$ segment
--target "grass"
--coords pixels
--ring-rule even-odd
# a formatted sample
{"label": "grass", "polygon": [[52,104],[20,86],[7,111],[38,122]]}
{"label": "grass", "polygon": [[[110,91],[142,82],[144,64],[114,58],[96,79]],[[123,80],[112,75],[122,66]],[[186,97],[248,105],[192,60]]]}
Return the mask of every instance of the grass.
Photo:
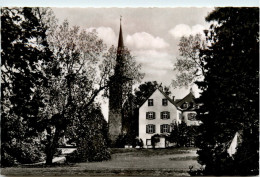
{"label": "grass", "polygon": [[183,154],[188,152],[189,151],[195,151],[196,149],[197,148],[189,147],[186,147],[182,148],[177,148],[159,149],[139,149],[131,148],[127,149],[121,148],[114,148],[110,149],[111,154],[113,154],[126,153],[135,155],[140,156],[149,156],[162,155],[179,154]]}
{"label": "grass", "polygon": [[111,149],[112,158],[110,161],[98,162],[85,163],[69,164],[71,165],[63,164],[57,164],[51,167],[43,166],[32,166],[28,167],[24,166],[20,167],[4,168],[2,169],[1,174],[11,176],[20,175],[41,175],[39,176],[46,175],[44,176],[69,175],[100,176],[104,176],[108,175],[113,176],[134,176],[177,176],[188,175],[189,166],[199,167],[197,161],[195,160],[196,156],[195,149],[193,148],[176,148],[172,149]]}

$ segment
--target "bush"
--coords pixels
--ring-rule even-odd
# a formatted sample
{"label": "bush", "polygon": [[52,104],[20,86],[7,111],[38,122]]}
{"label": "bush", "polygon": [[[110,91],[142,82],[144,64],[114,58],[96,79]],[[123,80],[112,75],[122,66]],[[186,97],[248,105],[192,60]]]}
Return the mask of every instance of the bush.
{"label": "bush", "polygon": [[16,165],[17,163],[15,158],[2,150],[1,155],[1,167],[10,167]]}
{"label": "bush", "polygon": [[67,155],[66,157],[66,161],[72,163],[84,162],[101,161],[107,160],[111,159],[111,155],[105,143],[102,143],[98,137],[96,137],[97,139],[93,141],[94,140],[84,139],[83,141],[83,138],[79,144],[78,149],[72,153]]}
{"label": "bush", "polygon": [[36,163],[44,160],[44,154],[42,150],[42,148],[37,142],[34,141],[30,142],[24,142],[13,144],[10,146],[6,145],[8,144],[2,145],[6,147],[2,149],[1,156],[1,166],[4,167],[8,167],[13,166],[19,164],[27,164]]}
{"label": "bush", "polygon": [[39,147],[37,143],[21,143],[17,148],[17,153],[16,151],[15,156],[18,162],[22,164],[27,164],[39,162],[44,160],[44,154],[42,150],[41,152],[41,147]]}
{"label": "bush", "polygon": [[151,139],[151,143],[153,148],[155,148],[156,143],[160,142],[160,135],[158,134],[156,134],[152,136]]}

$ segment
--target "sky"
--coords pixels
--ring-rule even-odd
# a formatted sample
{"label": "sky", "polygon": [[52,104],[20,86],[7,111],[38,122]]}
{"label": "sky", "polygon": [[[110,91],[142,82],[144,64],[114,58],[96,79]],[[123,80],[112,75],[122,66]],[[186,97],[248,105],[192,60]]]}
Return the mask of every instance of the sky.
{"label": "sky", "polygon": [[[77,25],[89,31],[95,29],[102,40],[109,46],[113,45],[117,46],[120,21],[120,16],[122,16],[122,27],[125,46],[130,50],[132,55],[135,56],[136,61],[142,65],[142,70],[145,74],[143,81],[151,81],[155,80],[163,83],[163,85],[169,86],[176,73],[172,69],[178,55],[178,43],[181,36],[199,33],[203,34],[203,30],[209,26],[205,21],[205,16],[214,8],[53,8],[54,13],[61,23],[66,18],[72,26]],[[176,91],[176,97],[183,97],[185,93]]]}
{"label": "sky", "polygon": [[[162,1],[154,0],[94,0],[73,0],[36,0],[1,0],[0,6],[29,6],[52,7],[56,16],[61,22],[65,19],[69,21],[71,25],[77,25],[87,30],[96,29],[100,37],[105,41],[107,45],[116,45],[118,40],[119,26],[119,20],[122,15],[122,26],[125,45],[131,52],[135,56],[138,63],[142,64],[142,70],[145,74],[143,81],[155,81],[161,82],[168,87],[176,74],[173,70],[173,65],[178,55],[178,43],[181,36],[191,34],[200,33],[209,26],[204,20],[208,13],[212,11],[217,6],[255,6],[259,7],[259,1],[257,0],[203,0],[166,0]],[[189,89],[172,89],[172,94],[177,99],[182,98],[189,93]],[[108,116],[108,100],[101,99],[102,103],[102,111],[106,120]],[[193,86],[197,97],[198,89]]]}
{"label": "sky", "polygon": [[[179,54],[178,49],[178,44],[181,36],[186,36],[199,33],[203,34],[203,30],[209,27],[209,23],[205,22],[205,17],[215,8],[209,8],[205,7],[201,8],[192,7],[188,8],[182,7],[184,8],[52,8],[56,17],[60,23],[66,19],[69,23],[72,26],[76,25],[88,31],[95,29],[98,33],[99,37],[109,46],[113,45],[117,46],[120,23],[120,15],[122,19],[121,23],[123,32],[124,44],[131,52],[137,63],[142,65],[141,73],[145,73],[142,83],[146,81],[156,81],[163,84],[165,86],[171,86],[172,79],[176,76],[176,71],[173,71],[176,58]],[[171,88],[172,95],[178,99],[182,98],[188,94],[191,88],[175,89]],[[108,116],[108,100],[102,100],[102,108],[106,120]],[[198,90],[195,85],[192,87],[198,97]]]}

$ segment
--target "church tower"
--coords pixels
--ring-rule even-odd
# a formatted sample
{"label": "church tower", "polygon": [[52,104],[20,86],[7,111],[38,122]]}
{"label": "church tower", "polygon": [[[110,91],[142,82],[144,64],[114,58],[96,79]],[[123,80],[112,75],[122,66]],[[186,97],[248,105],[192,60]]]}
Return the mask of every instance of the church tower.
{"label": "church tower", "polygon": [[110,79],[111,85],[110,83],[109,92],[109,116],[108,120],[109,128],[109,136],[112,142],[112,144],[114,144],[120,134],[122,134],[123,122],[123,110],[122,112],[125,96],[125,90],[130,90],[125,87],[128,87],[132,85],[128,83],[130,82],[131,84],[131,79],[127,78],[125,69],[126,67],[126,62],[124,46],[123,40],[123,36],[121,24],[121,17],[120,19],[120,27],[118,45],[117,52],[115,69],[114,74]]}

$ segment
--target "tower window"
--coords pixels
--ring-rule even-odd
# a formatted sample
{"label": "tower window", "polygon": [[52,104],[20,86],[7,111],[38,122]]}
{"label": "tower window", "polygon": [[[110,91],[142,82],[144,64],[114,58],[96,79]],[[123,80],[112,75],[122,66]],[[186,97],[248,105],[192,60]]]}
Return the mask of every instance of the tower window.
{"label": "tower window", "polygon": [[162,112],[161,113],[161,119],[170,119],[170,112],[166,111]]}
{"label": "tower window", "polygon": [[146,112],[146,119],[151,119],[149,120],[154,119],[155,119],[155,112]]}
{"label": "tower window", "polygon": [[162,104],[163,106],[167,106],[168,104],[168,100],[166,99],[162,99]]}
{"label": "tower window", "polygon": [[153,99],[148,99],[148,106],[153,106]]}
{"label": "tower window", "polygon": [[155,133],[155,125],[151,124],[147,124],[149,125],[146,125],[146,133],[153,134],[151,133]]}

